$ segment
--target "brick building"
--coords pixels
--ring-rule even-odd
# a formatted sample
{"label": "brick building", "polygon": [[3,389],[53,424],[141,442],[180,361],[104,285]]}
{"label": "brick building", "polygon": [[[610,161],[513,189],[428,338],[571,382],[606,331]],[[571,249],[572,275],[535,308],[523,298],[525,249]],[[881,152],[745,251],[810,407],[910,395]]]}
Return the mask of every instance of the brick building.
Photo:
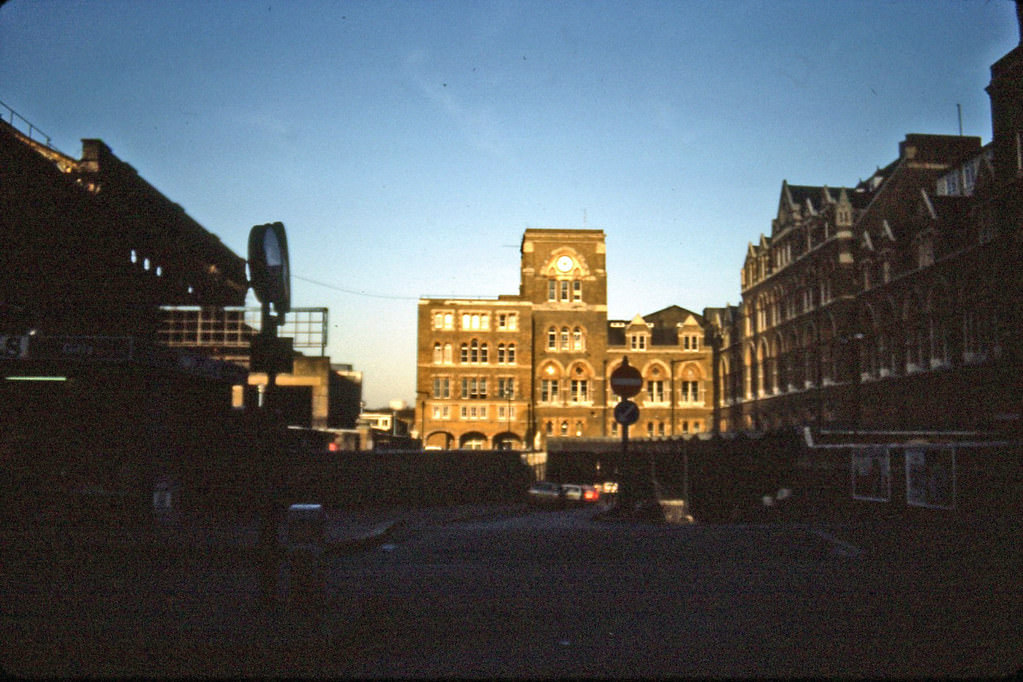
{"label": "brick building", "polygon": [[783,182],[770,234],[749,245],[741,274],[742,303],[736,307],[706,309],[715,342],[715,417],[719,430],[771,429],[800,425],[896,430],[985,428],[1019,422],[1021,384],[1020,249],[1023,230],[1023,48],[1017,47],[991,67],[990,95],[994,137],[985,147],[977,137],[911,134],[900,143],[898,158],[851,187],[799,186]]}
{"label": "brick building", "polygon": [[703,340],[705,323],[702,316],[675,306],[631,321],[608,321],[604,237],[603,230],[528,229],[521,240],[520,293],[491,299],[424,298],[419,301],[418,325],[416,429],[427,448],[542,448],[549,438],[599,438],[619,435],[611,410],[618,399],[610,393],[608,378],[626,354],[643,375],[645,388],[636,399],[642,412],[638,435],[665,436],[709,427],[711,355]]}

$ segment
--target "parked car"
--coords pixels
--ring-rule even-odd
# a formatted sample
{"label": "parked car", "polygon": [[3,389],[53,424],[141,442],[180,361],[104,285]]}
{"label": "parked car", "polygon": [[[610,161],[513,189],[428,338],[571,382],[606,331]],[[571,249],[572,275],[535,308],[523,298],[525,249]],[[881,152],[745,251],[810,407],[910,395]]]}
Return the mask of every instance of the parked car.
{"label": "parked car", "polygon": [[564,484],[561,486],[562,498],[566,504],[579,503],[583,501],[583,493],[582,486],[575,484]]}
{"label": "parked car", "polygon": [[561,502],[562,498],[562,488],[559,484],[547,481],[540,481],[531,485],[528,490],[528,498],[530,502],[537,504],[552,505]]}
{"label": "parked car", "polygon": [[562,500],[567,504],[584,504],[599,502],[600,493],[595,486],[574,484],[562,484]]}

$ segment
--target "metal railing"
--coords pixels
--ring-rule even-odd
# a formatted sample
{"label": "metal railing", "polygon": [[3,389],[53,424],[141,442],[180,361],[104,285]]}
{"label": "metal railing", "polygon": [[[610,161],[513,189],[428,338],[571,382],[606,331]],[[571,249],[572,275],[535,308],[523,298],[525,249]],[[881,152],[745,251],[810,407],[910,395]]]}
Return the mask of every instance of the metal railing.
{"label": "metal railing", "polygon": [[[37,132],[45,141],[43,143],[47,147],[55,151],[60,151],[53,147],[51,137],[39,128],[22,116],[11,107],[0,100],[0,110],[5,111],[4,117],[12,127],[28,137],[30,140],[37,141],[34,136]],[[15,123],[20,121],[20,125]]]}

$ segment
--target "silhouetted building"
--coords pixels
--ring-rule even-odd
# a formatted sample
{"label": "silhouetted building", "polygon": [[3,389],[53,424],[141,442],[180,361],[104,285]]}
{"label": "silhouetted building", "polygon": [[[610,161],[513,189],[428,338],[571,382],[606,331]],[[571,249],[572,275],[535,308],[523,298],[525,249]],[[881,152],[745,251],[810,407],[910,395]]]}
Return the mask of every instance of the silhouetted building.
{"label": "silhouetted building", "polygon": [[157,482],[189,480],[195,492],[203,459],[215,445],[238,443],[232,413],[232,391],[245,383],[245,369],[197,353],[160,347],[157,334],[161,305],[243,305],[247,288],[244,262],[97,140],[84,140],[82,160],[75,160],[0,122],[0,230],[5,246],[0,251],[0,332],[4,351],[0,360],[0,449],[4,456],[5,490],[19,492],[15,501],[62,506],[74,499],[127,500],[126,507],[144,510]]}
{"label": "silhouetted building", "polygon": [[899,158],[851,187],[783,185],[770,234],[749,245],[742,273],[742,302],[739,306],[705,310],[715,336],[716,417],[720,430],[769,429],[794,425],[883,429],[972,429],[1019,424],[1021,387],[1021,282],[1020,255],[1023,224],[1023,52],[1019,46],[991,67],[990,93],[994,138],[986,147],[975,137],[911,134],[899,145]]}

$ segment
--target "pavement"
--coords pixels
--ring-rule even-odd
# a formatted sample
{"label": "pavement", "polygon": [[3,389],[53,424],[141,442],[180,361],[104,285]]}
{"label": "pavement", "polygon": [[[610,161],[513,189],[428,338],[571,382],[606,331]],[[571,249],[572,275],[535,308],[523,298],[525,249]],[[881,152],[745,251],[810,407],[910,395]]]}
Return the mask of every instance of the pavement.
{"label": "pavement", "polygon": [[[141,676],[146,677],[303,675],[302,662],[314,657],[302,653],[315,643],[323,646],[324,617],[345,619],[344,595],[329,595],[322,581],[322,554],[362,551],[383,542],[411,519],[414,510],[394,508],[328,510],[321,551],[313,552],[289,542],[285,523],[278,528],[279,544],[268,565],[266,552],[260,550],[258,518],[217,520],[195,514],[165,514],[142,524],[74,524],[57,519],[15,517],[0,529],[0,660],[0,676],[15,677]],[[441,520],[471,513],[468,509],[440,509],[427,518]],[[267,566],[273,574],[274,593],[269,602],[263,598]],[[331,596],[324,609],[324,595]]]}

